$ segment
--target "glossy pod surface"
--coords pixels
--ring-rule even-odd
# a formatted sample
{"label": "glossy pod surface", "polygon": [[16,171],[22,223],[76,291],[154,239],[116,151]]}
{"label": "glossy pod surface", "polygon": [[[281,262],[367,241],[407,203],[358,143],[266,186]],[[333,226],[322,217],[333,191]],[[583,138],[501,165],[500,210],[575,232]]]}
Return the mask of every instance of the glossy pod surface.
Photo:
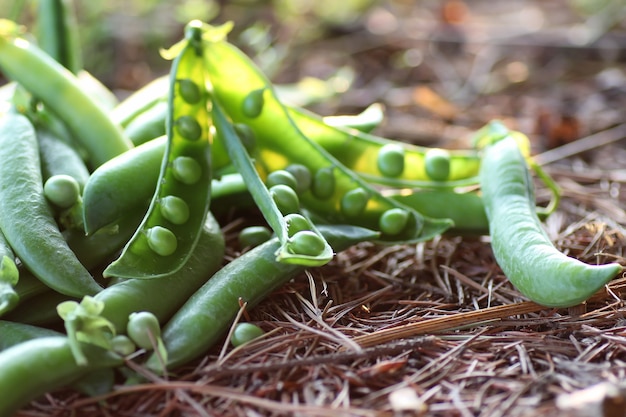
{"label": "glossy pod surface", "polygon": [[164,156],[157,187],[148,211],[140,227],[117,260],[108,266],[103,275],[131,278],[157,278],[176,271],[184,265],[197,241],[209,208],[210,201],[211,167],[211,136],[209,130],[210,123],[205,89],[203,52],[200,29],[196,27],[195,21],[188,24],[182,49],[173,62],[170,83],[170,101],[167,128],[168,145]]}
{"label": "glossy pod surface", "polygon": [[490,227],[491,243],[496,260],[507,277],[520,292],[536,303],[551,307],[569,307],[583,302],[621,272],[622,266],[616,263],[601,265],[590,265],[565,255],[556,249],[544,231],[536,214],[533,187],[528,168],[516,141],[511,136],[485,148],[480,176],[483,198]]}

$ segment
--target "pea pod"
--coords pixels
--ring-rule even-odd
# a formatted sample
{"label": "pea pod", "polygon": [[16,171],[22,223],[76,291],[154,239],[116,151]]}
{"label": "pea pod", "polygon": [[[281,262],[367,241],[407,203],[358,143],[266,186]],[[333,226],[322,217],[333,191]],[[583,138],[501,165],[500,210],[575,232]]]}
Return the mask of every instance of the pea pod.
{"label": "pea pod", "polygon": [[17,82],[37,97],[68,126],[72,134],[88,150],[90,162],[96,167],[111,158],[124,152],[132,147],[132,143],[124,136],[120,127],[112,122],[103,108],[89,95],[82,89],[79,81],[74,75],[35,45],[20,36],[20,30],[14,22],[2,19],[0,23],[0,68],[6,76]]}
{"label": "pea pod", "polygon": [[[275,254],[281,245],[278,239],[274,238],[254,248],[240,256],[221,269],[189,298],[162,329],[162,336],[167,352],[167,368],[172,369],[193,360],[211,348],[227,332],[240,308],[240,300],[246,302],[248,308],[252,308],[272,292],[305,270],[303,265],[283,263],[275,261]],[[359,242],[375,239],[379,232],[357,227],[343,225],[323,226],[318,227],[335,251],[341,251]],[[146,365],[156,371],[162,371],[158,355],[152,355]]]}
{"label": "pea pod", "polygon": [[26,405],[31,401],[44,394],[61,388],[66,387],[92,372],[99,369],[114,368],[123,365],[123,358],[98,347],[86,344],[82,347],[88,359],[88,364],[81,366],[76,363],[67,337],[60,336],[56,337],[52,336],[33,339],[8,348],[0,353],[0,390],[11,395],[5,395],[0,403],[0,416],[10,416]]}
{"label": "pea pod", "polygon": [[[211,141],[205,91],[203,49],[200,39],[201,33],[195,21],[187,25],[185,42],[173,63],[171,73],[169,110],[167,128],[168,144],[159,175],[159,180],[146,217],[119,257],[104,270],[104,276],[143,278],[157,278],[176,271],[184,265],[197,241],[210,205],[211,163]],[[173,216],[164,204],[165,199],[173,196],[190,212],[182,223],[179,216]]]}
{"label": "pea pod", "polygon": [[[383,234],[380,240],[384,242],[413,242],[430,239],[446,230],[452,223],[444,219],[427,218],[395,201],[386,198],[330,154],[322,147],[304,135],[275,94],[269,81],[243,53],[224,40],[208,42],[204,55],[208,74],[213,88],[214,99],[224,110],[233,122],[247,124],[255,134],[258,143],[252,156],[256,163],[258,172],[263,178],[273,171],[285,169],[291,164],[299,164],[307,167],[314,176],[323,170],[330,172],[324,185],[333,184],[328,196],[315,195],[316,185],[314,180],[312,189],[299,195],[302,208],[329,223],[351,224],[372,229],[378,229],[380,217],[387,209],[401,208],[408,211],[409,218],[404,229],[396,235]],[[264,89],[262,110],[254,117],[248,117],[241,107],[251,92]],[[359,193],[365,194],[367,201],[361,211],[349,206],[345,206],[346,210],[342,210],[341,201],[347,193],[360,188]]]}
{"label": "pea pod", "polygon": [[81,297],[86,294],[94,294],[102,289],[79,261],[66,243],[54,219],[43,194],[43,187],[36,134],[33,126],[25,116],[14,112],[9,112],[0,117],[0,160],[4,162],[0,166],[0,228],[16,254],[29,270],[48,286],[66,295]]}
{"label": "pea pod", "polygon": [[543,229],[536,213],[532,180],[525,160],[514,137],[509,136],[485,148],[480,174],[481,185],[491,238],[491,245],[496,259],[503,272],[521,293],[536,303],[550,307],[569,307],[583,302],[622,271],[622,265],[615,263],[600,265],[590,265],[565,255],[556,249]]}

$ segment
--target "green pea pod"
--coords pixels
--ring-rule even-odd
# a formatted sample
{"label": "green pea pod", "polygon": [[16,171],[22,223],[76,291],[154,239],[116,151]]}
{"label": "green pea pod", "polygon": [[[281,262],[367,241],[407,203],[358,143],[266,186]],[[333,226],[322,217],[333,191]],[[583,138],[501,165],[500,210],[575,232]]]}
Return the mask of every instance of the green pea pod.
{"label": "green pea pod", "polygon": [[37,19],[38,32],[37,35],[41,48],[59,63],[76,75],[82,69],[82,56],[81,49],[78,37],[78,26],[73,8],[73,4],[71,0],[39,0],[38,4]]}
{"label": "green pea pod", "polygon": [[123,358],[98,347],[85,344],[83,348],[89,364],[81,366],[76,363],[69,342],[65,336],[36,338],[19,344],[0,352],[0,390],[11,395],[5,395],[0,403],[0,415],[9,417],[33,400],[46,393],[66,387],[98,369],[113,368],[123,366]]}
{"label": "green pea pod", "polygon": [[[386,198],[356,174],[347,168],[324,149],[304,135],[275,94],[269,81],[244,54],[226,41],[207,41],[204,57],[215,100],[224,110],[232,122],[246,124],[255,134],[257,145],[251,157],[256,161],[257,170],[263,178],[273,171],[285,169],[291,164],[299,164],[307,167],[314,177],[320,172],[328,171],[324,183],[328,187],[332,183],[328,195],[316,195],[317,186],[314,178],[312,189],[299,195],[302,208],[329,223],[350,224],[378,230],[380,218],[386,210],[400,208],[408,211],[409,217],[405,227],[397,235],[385,234],[381,235],[380,241],[389,243],[414,242],[430,239],[448,229],[453,224],[449,220],[427,218],[393,200]],[[250,93],[264,89],[263,109],[254,117],[248,117],[241,108]],[[354,207],[354,198],[343,199],[350,192],[357,189],[367,198],[364,205],[361,197]]]}
{"label": "green pea pod", "polygon": [[164,136],[136,147],[108,161],[96,169],[86,182],[83,193],[83,220],[86,234],[91,234],[116,221],[129,212],[134,212],[138,209],[145,210],[153,196],[158,182],[160,169],[165,152],[167,137]]}
{"label": "green pea pod", "polygon": [[516,141],[513,137],[509,136],[485,148],[480,174],[481,186],[491,237],[491,245],[496,259],[503,272],[521,293],[536,303],[550,307],[571,307],[586,300],[622,271],[622,265],[615,263],[600,265],[590,265],[565,255],[556,249],[543,229],[536,212],[533,185],[529,169]]}
{"label": "green pea pod", "polygon": [[88,93],[83,90],[79,81],[74,75],[35,45],[20,36],[20,29],[14,22],[2,19],[0,23],[0,68],[7,77],[17,82],[43,102],[46,107],[57,115],[67,126],[75,139],[81,143],[88,152],[91,164],[97,166],[131,148],[133,144],[124,136],[121,127],[112,122],[105,111]]}
{"label": "green pea pod", "polygon": [[[216,129],[226,145],[230,157],[246,183],[248,189],[257,205],[268,223],[277,235],[282,245],[276,253],[277,261],[313,266],[323,265],[331,260],[333,256],[332,248],[315,229],[311,222],[310,230],[316,237],[310,236],[304,239],[289,235],[285,215],[290,213],[283,213],[280,209],[280,198],[275,199],[260,178],[247,152],[236,133],[234,129],[226,119],[218,103],[213,102],[213,113]],[[306,250],[311,247],[316,248],[315,252]],[[312,242],[320,243],[316,246],[309,244]],[[295,205],[297,210],[298,201],[296,197]],[[283,185],[287,191],[292,189]],[[275,188],[281,185],[276,185],[272,188],[276,192]]]}
{"label": "green pea pod", "polygon": [[28,118],[18,113],[10,112],[0,117],[0,191],[0,228],[16,254],[29,270],[48,286],[63,294],[80,297],[86,294],[94,294],[102,289],[76,257],[65,241],[53,217],[44,195],[36,133]]}
{"label": "green pea pod", "polygon": [[[207,99],[205,91],[203,49],[200,28],[195,20],[187,25],[184,43],[173,63],[171,73],[169,110],[167,124],[168,144],[161,168],[158,184],[148,211],[140,227],[125,247],[120,257],[108,266],[102,274],[106,277],[114,276],[129,278],[158,278],[177,271],[184,265],[196,244],[210,206],[211,164],[211,135],[209,131],[210,120],[207,110]],[[179,207],[183,206],[189,213],[181,222],[177,212],[173,214],[166,202],[168,197],[175,197]]]}
{"label": "green pea pod", "polygon": [[[235,259],[220,270],[188,299],[163,328],[162,335],[167,353],[166,367],[171,370],[200,356],[212,347],[227,332],[239,310],[241,301],[247,302],[247,308],[252,308],[271,293],[306,269],[303,265],[276,262],[275,254],[281,245],[278,239],[274,238],[254,248]],[[319,229],[334,249],[339,252],[357,243],[374,239],[378,236],[378,232],[357,227],[342,225],[324,226],[320,225]],[[160,361],[157,355],[152,355],[147,362],[148,367],[158,372],[162,370]]]}

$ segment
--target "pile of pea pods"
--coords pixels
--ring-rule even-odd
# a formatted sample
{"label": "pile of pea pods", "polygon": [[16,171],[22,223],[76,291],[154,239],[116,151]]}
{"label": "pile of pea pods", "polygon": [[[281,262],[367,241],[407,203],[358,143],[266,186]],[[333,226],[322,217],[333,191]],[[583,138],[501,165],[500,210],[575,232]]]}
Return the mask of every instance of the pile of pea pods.
{"label": "pile of pea pods", "polygon": [[[0,403],[0,416],[8,416],[43,393],[70,386],[91,395],[111,390],[121,368],[128,379],[133,378],[125,363],[132,360],[161,375],[202,356],[231,330],[233,344],[238,345],[262,333],[252,324],[232,325],[243,304],[248,309],[306,269],[328,264],[337,252],[364,241],[386,244],[413,244],[447,233],[491,235],[494,254],[504,273],[525,296],[548,307],[566,307],[582,302],[622,271],[621,264],[588,265],[559,253],[541,229],[542,212],[535,207],[531,175],[535,171],[554,192],[553,211],[558,203],[558,188],[530,158],[526,136],[494,121],[476,133],[475,148],[462,151],[419,147],[370,134],[380,114],[324,118],[283,102],[275,87],[244,53],[226,40],[232,24],[213,26],[195,20],[186,25],[184,38],[162,54],[172,62],[170,74],[147,85],[121,102],[79,66],[70,25],[64,25],[62,2],[40,2],[51,10],[41,16],[62,16],[40,24],[52,45],[36,44],[26,29],[10,21],[0,21],[0,70],[11,82],[0,89],[0,338],[0,392],[8,393]],[[224,240],[216,213],[231,206],[256,207],[267,224],[244,229],[239,237],[244,254],[224,266]]]}

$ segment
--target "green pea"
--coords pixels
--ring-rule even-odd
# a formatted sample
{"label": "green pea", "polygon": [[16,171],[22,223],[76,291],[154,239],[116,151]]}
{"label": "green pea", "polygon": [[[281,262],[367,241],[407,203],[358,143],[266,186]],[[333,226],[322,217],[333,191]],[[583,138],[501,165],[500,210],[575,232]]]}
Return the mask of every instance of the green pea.
{"label": "green pea", "polygon": [[242,112],[245,116],[250,118],[254,118],[258,117],[261,113],[263,109],[264,103],[264,96],[265,88],[261,88],[252,91],[246,96],[242,104]]}
{"label": "green pea", "polygon": [[381,232],[390,235],[396,235],[402,232],[405,228],[408,222],[409,218],[409,212],[401,208],[394,208],[385,211],[381,216],[379,221],[379,225]]}
{"label": "green pea", "polygon": [[67,208],[71,207],[77,203],[80,197],[80,185],[74,177],[62,174],[52,176],[44,183],[44,195],[48,201],[49,201],[59,208]]}
{"label": "green pea", "polygon": [[432,148],[427,151],[424,156],[424,162],[426,174],[432,179],[436,181],[446,181],[450,175],[450,161],[451,159],[450,154],[447,150],[435,148]]}
{"label": "green pea", "polygon": [[377,158],[377,165],[380,172],[387,177],[396,177],[401,175],[404,170],[405,160],[405,150],[400,144],[389,143],[391,144],[386,144],[380,148]]}
{"label": "green pea", "polygon": [[199,102],[202,98],[202,94],[200,89],[196,83],[189,79],[182,79],[178,80],[179,88],[179,93],[183,100],[190,104],[195,104]]}
{"label": "green pea", "polygon": [[200,139],[202,136],[202,129],[200,125],[197,120],[193,116],[185,115],[180,117],[175,121],[175,125],[177,133],[182,137],[188,140],[194,141]]}
{"label": "green pea", "polygon": [[238,238],[239,244],[241,248],[250,248],[258,246],[263,243],[267,241],[271,238],[272,234],[271,230],[264,226],[251,226],[245,228],[239,233]]}
{"label": "green pea", "polygon": [[272,186],[269,190],[270,194],[272,197],[281,213],[286,214],[293,213],[298,211],[300,206],[299,199],[297,195],[293,189],[287,186],[282,184]]}
{"label": "green pea", "polygon": [[111,343],[111,350],[116,353],[122,356],[128,356],[136,351],[136,346],[134,342],[126,335],[120,334],[112,338]]}
{"label": "green pea", "polygon": [[360,215],[364,211],[369,199],[369,195],[364,189],[360,188],[355,188],[345,193],[341,200],[341,210],[343,214],[350,217],[354,217]]}
{"label": "green pea", "polygon": [[296,213],[292,213],[285,216],[284,220],[287,226],[288,236],[291,237],[298,232],[307,230],[311,230],[311,225],[309,221],[305,217],[300,214]]}
{"label": "green pea", "polygon": [[156,253],[162,256],[168,256],[174,253],[177,248],[177,239],[173,232],[166,228],[161,226],[154,226],[146,231],[149,247]]}
{"label": "green pea", "polygon": [[201,178],[202,174],[202,169],[200,165],[196,160],[191,157],[181,156],[174,159],[172,163],[172,172],[175,178],[182,183],[190,185],[196,183]]}
{"label": "green pea", "polygon": [[130,314],[127,326],[127,336],[139,347],[145,349],[153,349],[161,335],[161,331],[159,322],[157,318],[153,313],[146,311],[141,311]]}
{"label": "green pea", "polygon": [[160,210],[162,215],[169,221],[177,225],[184,224],[189,218],[190,212],[189,207],[185,201],[179,197],[170,195],[164,197],[160,199]]}
{"label": "green pea", "polygon": [[259,327],[253,324],[249,323],[238,323],[235,328],[232,335],[230,340],[232,345],[235,347],[242,345],[251,341],[265,334],[265,332]]}
{"label": "green pea", "polygon": [[323,252],[325,248],[325,244],[324,240],[314,232],[309,230],[304,230],[296,233],[291,237],[288,248],[293,253],[310,256],[317,256]]}
{"label": "green pea", "polygon": [[333,194],[335,190],[335,185],[334,170],[332,166],[328,167],[320,168],[315,174],[312,181],[311,190],[313,194],[316,198],[322,199],[326,199],[330,198]]}
{"label": "green pea", "polygon": [[233,125],[234,129],[245,148],[250,155],[256,147],[256,139],[255,134],[251,127],[246,124],[242,123],[237,123]]}
{"label": "green pea", "polygon": [[270,188],[275,185],[280,185],[278,184],[286,185],[291,188],[295,190],[297,189],[297,181],[295,177],[289,172],[285,170],[278,170],[272,172],[267,176],[266,180],[266,184],[268,188]]}
{"label": "green pea", "polygon": [[312,177],[311,172],[307,166],[300,164],[292,164],[285,168],[285,170],[291,173],[295,177],[296,181],[296,193],[300,194],[306,191],[311,187],[312,181]]}

